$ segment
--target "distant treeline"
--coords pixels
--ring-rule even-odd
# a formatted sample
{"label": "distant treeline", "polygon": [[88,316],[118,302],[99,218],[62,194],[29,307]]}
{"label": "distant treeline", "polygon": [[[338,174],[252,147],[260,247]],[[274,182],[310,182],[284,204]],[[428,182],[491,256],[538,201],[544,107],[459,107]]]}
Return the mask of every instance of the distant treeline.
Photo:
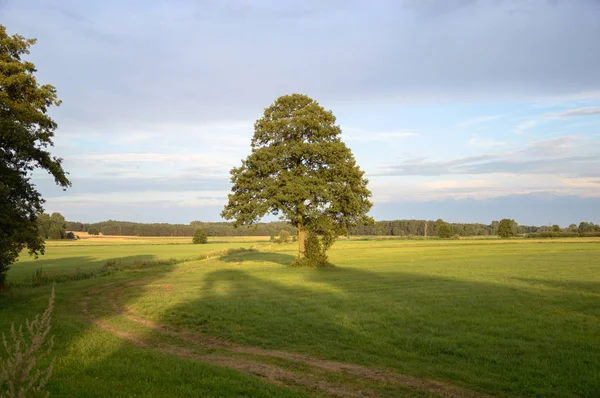
{"label": "distant treeline", "polygon": [[109,220],[109,221],[94,223],[67,222],[67,230],[77,232],[86,232],[90,230],[97,231],[104,235],[141,236],[193,236],[196,229],[202,228],[208,236],[271,236],[273,231],[277,234],[283,229],[288,231],[291,235],[295,233],[295,229],[290,225],[284,222],[259,223],[252,227],[241,227],[235,228],[232,223],[224,222],[206,222],[194,221],[189,224],[145,223],[139,223]]}
{"label": "distant treeline", "polygon": [[[108,220],[110,221],[94,223],[66,222],[66,230],[77,232],[97,231],[105,235],[142,236],[192,236],[197,228],[202,228],[208,236],[272,236],[284,229],[292,235],[296,234],[295,228],[284,222],[260,223],[250,228],[246,227],[235,228],[231,222],[206,222],[194,221],[189,224],[145,223],[140,223]],[[351,235],[395,236],[403,237],[422,236],[438,236],[438,227],[445,223],[441,220],[434,221],[420,220],[395,220],[393,221],[379,221],[372,225],[357,226],[350,231]],[[594,223],[582,222],[578,225],[572,224],[567,228],[561,228],[557,225],[551,226],[533,226],[515,225],[515,234],[545,237],[553,234],[557,236],[593,236],[600,233],[600,226]],[[489,225],[477,223],[449,223],[451,234],[457,236],[497,236],[499,221],[494,221]]]}

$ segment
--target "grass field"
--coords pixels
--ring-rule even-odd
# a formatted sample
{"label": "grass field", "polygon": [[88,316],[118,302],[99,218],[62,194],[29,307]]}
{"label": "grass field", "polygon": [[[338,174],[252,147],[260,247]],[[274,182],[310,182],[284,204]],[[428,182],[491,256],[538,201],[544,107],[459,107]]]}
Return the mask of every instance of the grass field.
{"label": "grass field", "polygon": [[[600,239],[416,241],[400,240],[346,240],[337,242],[329,253],[335,269],[292,268],[295,245],[270,245],[246,239],[200,245],[151,238],[146,240],[105,240],[103,244],[83,240],[67,244],[49,243],[46,256],[34,261],[24,256],[9,274],[11,281],[23,280],[38,267],[62,272],[74,267],[100,267],[108,259],[122,258],[126,261],[191,258],[212,251],[255,246],[259,248],[194,261],[119,272],[110,276],[56,284],[57,302],[53,324],[56,341],[57,365],[48,389],[56,396],[416,396],[477,397],[481,396],[600,397]],[[21,322],[44,308],[51,286],[14,288],[0,297],[0,329],[6,331],[12,321]]]}

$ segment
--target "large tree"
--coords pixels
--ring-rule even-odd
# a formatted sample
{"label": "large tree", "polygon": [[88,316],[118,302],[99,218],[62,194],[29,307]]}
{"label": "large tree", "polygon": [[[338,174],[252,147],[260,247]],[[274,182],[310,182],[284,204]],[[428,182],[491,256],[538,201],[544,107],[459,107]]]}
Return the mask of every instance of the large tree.
{"label": "large tree", "polygon": [[364,173],[358,166],[351,151],[340,139],[341,131],[332,112],[325,109],[312,99],[299,93],[280,97],[272,105],[265,109],[263,117],[257,120],[254,126],[254,135],[251,142],[251,153],[240,166],[231,170],[232,193],[221,215],[226,219],[234,219],[234,226],[256,224],[266,214],[278,215],[296,227],[299,245],[298,258],[305,258],[306,232],[320,236],[326,249],[336,237],[347,232],[349,227],[361,222],[372,222],[371,218],[366,216],[372,205]]}
{"label": "large tree", "polygon": [[27,39],[19,35],[8,35],[4,26],[0,25],[0,287],[4,284],[7,270],[12,263],[16,261],[21,250],[27,247],[32,255],[44,252],[43,240],[38,231],[36,220],[37,215],[43,213],[43,199],[31,181],[31,172],[36,169],[44,169],[52,175],[59,186],[68,187],[70,183],[61,164],[62,160],[52,156],[47,149],[53,145],[53,138],[57,125],[48,114],[49,107],[61,104],[52,85],[39,85],[34,74],[36,70],[34,64],[21,58],[29,53],[29,48],[35,43],[35,39]]}

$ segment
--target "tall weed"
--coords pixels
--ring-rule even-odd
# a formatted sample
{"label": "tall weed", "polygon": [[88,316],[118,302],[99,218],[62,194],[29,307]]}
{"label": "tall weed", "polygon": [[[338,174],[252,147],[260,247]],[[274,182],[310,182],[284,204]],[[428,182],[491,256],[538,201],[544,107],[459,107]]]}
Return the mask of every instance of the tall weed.
{"label": "tall weed", "polygon": [[4,351],[0,365],[0,397],[21,398],[32,396],[50,396],[44,389],[52,374],[54,363],[53,357],[47,366],[41,365],[50,355],[54,342],[54,336],[48,337],[51,327],[51,317],[54,306],[55,291],[53,287],[48,306],[42,315],[37,314],[33,321],[26,320],[25,331],[22,325],[16,330],[13,322],[11,326],[9,339],[2,333],[2,340]]}

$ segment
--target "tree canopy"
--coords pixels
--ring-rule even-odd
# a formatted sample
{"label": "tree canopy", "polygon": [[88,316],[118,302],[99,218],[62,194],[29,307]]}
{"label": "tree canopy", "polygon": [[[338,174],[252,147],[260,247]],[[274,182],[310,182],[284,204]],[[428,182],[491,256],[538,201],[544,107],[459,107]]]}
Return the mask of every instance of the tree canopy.
{"label": "tree canopy", "polygon": [[442,239],[447,239],[451,237],[452,235],[452,230],[450,224],[446,222],[439,218],[436,222],[436,226],[437,232],[438,237]]}
{"label": "tree canopy", "polygon": [[195,232],[192,239],[193,244],[205,244],[208,242],[208,238],[205,232],[202,228],[198,228]]}
{"label": "tree canopy", "polygon": [[498,229],[498,235],[502,238],[509,238],[515,235],[515,229],[516,223],[514,220],[510,219],[503,219],[499,222]]}
{"label": "tree canopy", "polygon": [[35,39],[27,39],[17,34],[9,36],[4,26],[0,25],[0,215],[0,287],[4,284],[9,265],[16,261],[21,250],[27,247],[31,254],[43,253],[44,245],[36,223],[37,215],[43,213],[43,199],[31,181],[31,173],[36,169],[44,169],[52,175],[59,186],[68,187],[70,183],[62,166],[62,159],[52,156],[47,149],[53,145],[53,139],[57,124],[48,114],[49,107],[60,105],[54,86],[48,85],[40,85],[34,74],[36,70],[34,64],[22,58],[29,53],[30,47],[35,44]]}
{"label": "tree canopy", "polygon": [[306,231],[321,237],[326,249],[338,235],[347,233],[349,228],[362,222],[372,222],[371,218],[366,216],[372,205],[364,173],[358,166],[351,151],[340,139],[341,131],[332,112],[326,110],[308,96],[299,94],[281,96],[272,105],[265,109],[263,117],[257,120],[254,126],[254,135],[251,141],[251,154],[243,160],[241,166],[231,170],[232,193],[228,197],[228,202],[221,214],[226,219],[233,219],[236,226],[256,224],[266,214],[278,215],[296,228],[299,242],[299,258],[305,257],[305,247]]}

